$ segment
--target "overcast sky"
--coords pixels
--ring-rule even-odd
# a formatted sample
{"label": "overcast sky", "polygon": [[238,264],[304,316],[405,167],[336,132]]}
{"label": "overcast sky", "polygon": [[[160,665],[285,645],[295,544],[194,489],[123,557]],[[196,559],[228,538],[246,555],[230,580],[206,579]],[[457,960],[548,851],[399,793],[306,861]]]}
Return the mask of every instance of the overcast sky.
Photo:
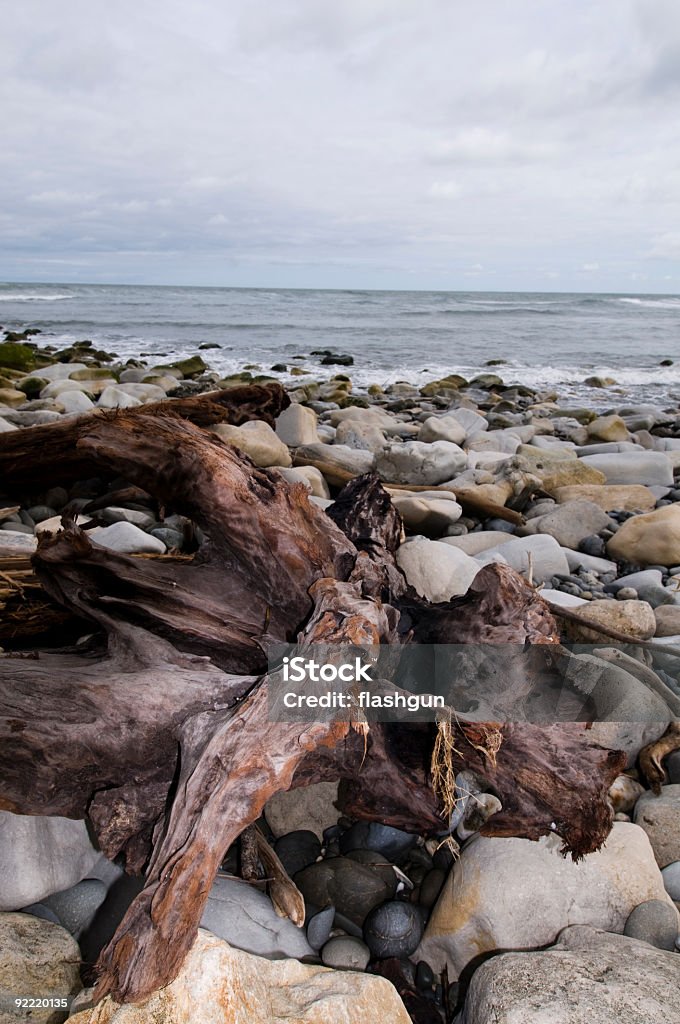
{"label": "overcast sky", "polygon": [[680,4],[675,0],[180,0],[23,0],[5,9],[0,96],[0,278],[5,280],[88,281],[267,286],[680,292]]}

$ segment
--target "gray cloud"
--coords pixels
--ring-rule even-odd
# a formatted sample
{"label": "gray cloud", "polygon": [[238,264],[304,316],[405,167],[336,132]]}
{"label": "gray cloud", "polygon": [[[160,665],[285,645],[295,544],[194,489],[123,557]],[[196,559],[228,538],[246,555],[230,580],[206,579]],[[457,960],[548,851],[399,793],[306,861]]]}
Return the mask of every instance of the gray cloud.
{"label": "gray cloud", "polygon": [[680,85],[680,10],[674,0],[571,0],[474,3],[470,0],[324,0],[235,0],[224,6],[213,0],[119,0],[108,7],[73,0],[55,6],[24,0],[7,20],[0,95],[5,131],[0,153],[1,278],[356,287],[680,289],[680,133],[673,100]]}

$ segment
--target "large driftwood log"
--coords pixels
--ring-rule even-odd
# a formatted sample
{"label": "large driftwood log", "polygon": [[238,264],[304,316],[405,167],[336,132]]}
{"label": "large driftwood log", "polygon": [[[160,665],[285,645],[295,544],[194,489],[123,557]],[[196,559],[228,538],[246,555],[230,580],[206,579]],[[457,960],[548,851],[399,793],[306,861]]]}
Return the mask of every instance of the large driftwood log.
{"label": "large driftwood log", "polygon": [[[96,475],[104,467],[79,447],[78,440],[89,435],[95,420],[116,418],[117,411],[97,411],[73,418],[69,417],[55,423],[14,431],[4,436],[0,448],[0,481],[2,487],[18,492],[33,492]],[[137,412],[146,418],[158,414],[166,416],[170,413],[204,428],[224,421],[237,426],[251,419],[262,419],[272,426],[277,415],[291,403],[282,386],[273,382],[262,385],[245,385],[167,402],[150,403],[138,408]],[[125,416],[134,418],[136,412],[127,409]]]}
{"label": "large driftwood log", "polygon": [[[272,640],[361,646],[425,639],[431,642],[504,641],[557,643],[555,624],[544,601],[506,566],[486,566],[468,597],[431,608],[407,587],[393,560],[402,524],[375,476],[352,482],[328,516],[309,502],[303,486],[286,484],[277,472],[263,470],[212,435],[164,407],[90,418],[77,439],[77,454],[102,471],[117,473],[200,524],[210,540],[190,563],[155,562],[116,555],[97,547],[70,521],[56,538],[43,540],[33,561],[38,577],[56,601],[94,622],[97,632],[89,649],[0,659],[0,764],[4,777],[0,806],[15,812],[88,817],[105,853],[124,856],[128,870],[145,871],[146,882],[100,960],[99,993],[110,992],[120,1001],[139,999],[172,979],[193,939],[213,877],[229,844],[258,817],[266,801],[275,791],[321,778],[343,778],[347,808],[416,831],[439,833],[446,829],[429,770],[437,727],[357,724],[356,730],[340,721],[302,725],[270,720],[263,651]],[[524,734],[462,722],[455,727],[457,757],[491,781],[505,805],[499,833],[535,836],[555,830],[575,856],[600,846],[612,819],[605,792],[619,765],[616,755],[590,746],[584,727]]]}

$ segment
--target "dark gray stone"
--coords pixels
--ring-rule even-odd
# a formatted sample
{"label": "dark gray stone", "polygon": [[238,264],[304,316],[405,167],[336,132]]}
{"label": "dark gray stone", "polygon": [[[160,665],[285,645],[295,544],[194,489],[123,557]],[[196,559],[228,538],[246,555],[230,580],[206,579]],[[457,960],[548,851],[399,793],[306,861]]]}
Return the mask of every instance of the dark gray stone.
{"label": "dark gray stone", "polygon": [[183,535],[176,530],[165,527],[157,527],[149,531],[150,535],[158,539],[163,542],[168,550],[177,549],[181,549],[183,544]]}
{"label": "dark gray stone", "polygon": [[340,839],[340,851],[344,854],[352,850],[361,849],[371,850],[380,853],[390,861],[397,861],[401,858],[415,845],[417,837],[398,829],[376,822],[369,822],[361,821],[354,824]]}
{"label": "dark gray stone", "polygon": [[335,917],[335,908],[331,905],[316,913],[311,916],[306,926],[308,942],[314,950],[318,950],[322,948],[328,940],[332,929]]}
{"label": "dark gray stone", "polygon": [[393,896],[396,886],[396,875],[393,883],[389,884],[375,871],[343,856],[317,862],[297,873],[294,880],[307,902],[312,903],[321,908],[333,904],[340,913],[361,926],[369,910]]}
{"label": "dark gray stone", "polygon": [[321,844],[315,833],[309,830],[297,830],[280,837],[276,842],[274,848],[276,854],[291,877],[315,862],[321,851]]}
{"label": "dark gray stone", "polygon": [[433,907],[441,890],[446,878],[446,872],[439,868],[433,868],[424,878],[421,884],[420,891],[420,903],[427,908]]}
{"label": "dark gray stone", "polygon": [[392,900],[384,903],[372,910],[367,917],[364,926],[364,939],[372,954],[379,959],[407,957],[413,953],[419,944],[423,931],[423,919],[417,908],[412,904],[401,901]]}

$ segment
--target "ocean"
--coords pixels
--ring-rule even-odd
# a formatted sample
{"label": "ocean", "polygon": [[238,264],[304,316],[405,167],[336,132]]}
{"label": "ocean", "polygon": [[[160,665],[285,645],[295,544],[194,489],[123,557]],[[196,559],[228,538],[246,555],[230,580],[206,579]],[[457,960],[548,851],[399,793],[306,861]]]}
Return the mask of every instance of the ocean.
{"label": "ocean", "polygon": [[[42,332],[39,342],[63,346],[84,338],[124,359],[144,357],[151,363],[192,355],[203,342],[220,346],[201,353],[212,368],[226,374],[253,363],[268,372],[273,363],[290,363],[294,356],[308,357],[302,365],[319,378],[348,371],[356,385],[387,384],[400,380],[421,384],[454,371],[468,377],[487,370],[489,360],[505,360],[493,369],[507,383],[554,389],[562,396],[602,407],[628,400],[673,404],[680,402],[680,297],[653,295],[264,289],[0,283],[0,324],[7,329],[38,327]],[[328,349],[353,356],[354,367],[322,367],[313,349]],[[617,384],[604,392],[582,385],[592,375],[613,378]],[[273,373],[285,381],[288,373]],[[673,366],[659,365],[670,358]]]}

